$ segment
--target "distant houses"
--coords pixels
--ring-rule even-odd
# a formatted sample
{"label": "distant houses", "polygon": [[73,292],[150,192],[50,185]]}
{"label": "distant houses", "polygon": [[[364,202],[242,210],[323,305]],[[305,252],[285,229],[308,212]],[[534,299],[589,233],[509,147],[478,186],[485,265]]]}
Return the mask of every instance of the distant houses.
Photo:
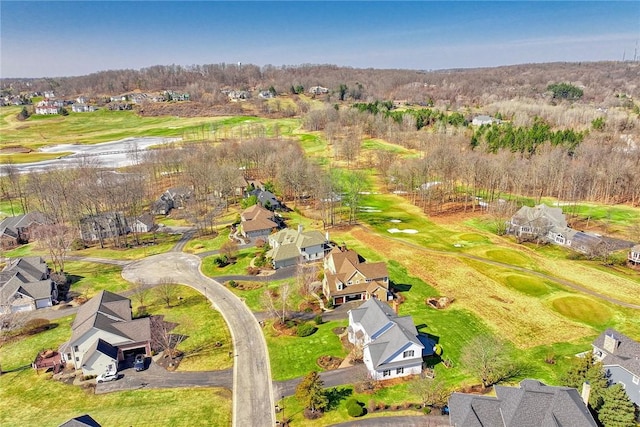
{"label": "distant houses", "polygon": [[631,265],[635,266],[639,266],[640,264],[640,244],[639,244],[632,247],[628,255],[628,260]]}
{"label": "distant houses", "polygon": [[479,116],[475,116],[472,120],[472,125],[476,126],[489,125],[490,125],[494,123],[498,124],[501,123],[501,120],[492,117],[488,115],[477,115]]}
{"label": "distant houses", "polygon": [[46,224],[46,219],[43,214],[36,212],[32,212],[25,214],[6,218],[0,222],[0,246],[4,249],[14,248],[19,245],[29,242],[34,229],[39,225]]}
{"label": "distant houses", "polygon": [[591,256],[615,250],[631,247],[631,243],[608,238],[592,233],[576,230],[569,227],[561,208],[549,207],[543,203],[534,207],[522,206],[511,218],[507,224],[507,233],[516,236],[519,241],[532,241],[547,242],[566,247]]}

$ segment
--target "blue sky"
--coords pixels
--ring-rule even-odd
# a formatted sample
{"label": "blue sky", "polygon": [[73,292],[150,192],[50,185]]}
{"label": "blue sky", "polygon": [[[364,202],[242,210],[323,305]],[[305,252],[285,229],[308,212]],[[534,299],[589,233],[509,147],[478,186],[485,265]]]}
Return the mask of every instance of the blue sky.
{"label": "blue sky", "polygon": [[640,1],[502,1],[496,2],[474,1],[374,1],[275,2],[269,1],[189,1],[183,2],[161,1],[90,1],[42,2],[1,0],[0,5],[0,77],[51,77],[87,74],[103,70],[173,64],[248,63],[259,65],[333,64],[356,67],[421,69],[466,68],[540,62],[613,60],[632,59],[640,36]]}

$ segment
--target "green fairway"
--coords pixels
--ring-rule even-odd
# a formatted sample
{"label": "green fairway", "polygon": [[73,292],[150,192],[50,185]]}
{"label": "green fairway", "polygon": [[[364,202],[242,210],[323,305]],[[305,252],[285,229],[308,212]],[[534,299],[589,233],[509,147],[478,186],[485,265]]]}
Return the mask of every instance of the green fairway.
{"label": "green fairway", "polygon": [[554,310],[571,320],[587,324],[596,328],[604,328],[609,325],[612,317],[612,311],[605,305],[586,297],[576,296],[564,296],[552,300],[551,304]]}
{"label": "green fairway", "polygon": [[504,278],[506,285],[518,291],[531,296],[538,297],[548,294],[550,290],[543,280],[537,277],[527,276],[516,274],[510,274]]}

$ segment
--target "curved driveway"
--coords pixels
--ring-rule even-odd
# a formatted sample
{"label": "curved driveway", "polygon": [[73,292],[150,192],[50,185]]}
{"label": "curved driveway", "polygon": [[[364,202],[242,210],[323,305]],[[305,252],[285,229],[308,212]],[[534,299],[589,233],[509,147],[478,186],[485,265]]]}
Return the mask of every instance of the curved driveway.
{"label": "curved driveway", "polygon": [[121,273],[125,279],[134,283],[142,279],[148,284],[157,284],[166,281],[188,285],[205,295],[222,314],[226,321],[232,334],[235,360],[234,367],[233,402],[233,425],[239,427],[250,426],[257,427],[275,425],[275,418],[269,359],[265,340],[258,323],[251,311],[233,294],[219,283],[204,276],[199,269],[201,260],[198,256],[175,252],[172,252],[149,257],[126,266]]}

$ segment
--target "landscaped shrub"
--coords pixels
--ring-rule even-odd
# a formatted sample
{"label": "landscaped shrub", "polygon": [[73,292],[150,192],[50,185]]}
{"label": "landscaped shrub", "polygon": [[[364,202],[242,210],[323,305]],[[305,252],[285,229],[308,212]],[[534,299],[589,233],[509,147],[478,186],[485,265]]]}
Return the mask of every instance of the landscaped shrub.
{"label": "landscaped shrub", "polygon": [[363,415],[364,415],[364,410],[363,405],[354,398],[352,398],[348,400],[346,404],[348,415],[352,417],[359,417]]}
{"label": "landscaped shrub", "polygon": [[314,317],[314,321],[316,325],[320,325],[324,323],[322,316],[323,315],[317,315]]}
{"label": "landscaped shrub", "polygon": [[308,323],[304,323],[299,325],[296,332],[298,337],[304,337],[309,336],[316,332],[317,328],[312,324]]}
{"label": "landscaped shrub", "polygon": [[227,256],[225,255],[222,255],[215,257],[213,261],[216,266],[220,267],[224,267],[229,264],[229,260]]}
{"label": "landscaped shrub", "polygon": [[23,333],[29,335],[33,335],[44,331],[49,328],[49,320],[41,318],[36,318],[28,321],[25,325],[23,329]]}
{"label": "landscaped shrub", "polygon": [[238,287],[238,283],[234,280],[229,280],[228,283],[229,286],[233,288],[237,288]]}
{"label": "landscaped shrub", "polygon": [[247,266],[247,273],[254,276],[259,274],[260,272],[260,268],[258,267],[253,267],[249,266],[248,268]]}
{"label": "landscaped shrub", "polygon": [[431,410],[432,409],[428,406],[425,406],[423,409],[423,413],[426,415],[430,414]]}

